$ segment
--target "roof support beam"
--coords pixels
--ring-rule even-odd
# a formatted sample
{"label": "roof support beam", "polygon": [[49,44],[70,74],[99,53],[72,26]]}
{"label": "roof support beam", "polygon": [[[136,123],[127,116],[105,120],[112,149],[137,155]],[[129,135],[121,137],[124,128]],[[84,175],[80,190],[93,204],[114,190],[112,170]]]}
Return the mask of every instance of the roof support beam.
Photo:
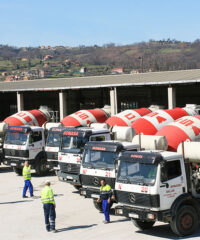
{"label": "roof support beam", "polygon": [[63,91],[59,92],[59,104],[60,118],[60,122],[67,114],[67,93],[65,92],[61,92]]}
{"label": "roof support beam", "polygon": [[116,115],[117,113],[117,88],[115,87],[113,88],[111,88],[110,91],[110,98],[111,112],[111,116]]}
{"label": "roof support beam", "polygon": [[17,111],[19,112],[24,110],[24,100],[23,93],[21,92],[17,92]]}
{"label": "roof support beam", "polygon": [[173,87],[169,86],[168,89],[168,108],[171,109],[172,109],[176,107],[176,89]]}

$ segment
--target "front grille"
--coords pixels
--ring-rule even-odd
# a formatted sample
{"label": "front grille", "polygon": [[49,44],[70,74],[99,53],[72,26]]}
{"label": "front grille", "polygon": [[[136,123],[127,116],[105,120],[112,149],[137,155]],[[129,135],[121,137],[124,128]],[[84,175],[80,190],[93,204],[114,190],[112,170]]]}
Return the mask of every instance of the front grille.
{"label": "front grille", "polygon": [[58,160],[58,152],[46,152],[47,159],[53,159]]}
{"label": "front grille", "polygon": [[22,150],[8,149],[4,149],[5,156],[13,157],[11,156],[16,157],[23,157],[28,158],[29,156],[29,151],[27,150]]}
{"label": "front grille", "polygon": [[90,186],[99,187],[100,187],[100,181],[103,179],[105,179],[106,183],[110,185],[112,189],[114,189],[115,183],[115,178],[100,177],[96,176],[82,175],[81,174],[81,179],[82,185]]}
{"label": "front grille", "polygon": [[121,191],[117,190],[116,193],[117,201],[121,203],[137,206],[154,207],[160,207],[160,199],[159,195],[153,195],[137,193]]}
{"label": "front grille", "polygon": [[46,161],[48,162],[48,166],[49,165],[52,167],[58,167],[58,161]]}
{"label": "front grille", "polygon": [[60,167],[60,171],[66,173],[76,174],[80,174],[80,164],[76,164],[66,163],[59,162]]}

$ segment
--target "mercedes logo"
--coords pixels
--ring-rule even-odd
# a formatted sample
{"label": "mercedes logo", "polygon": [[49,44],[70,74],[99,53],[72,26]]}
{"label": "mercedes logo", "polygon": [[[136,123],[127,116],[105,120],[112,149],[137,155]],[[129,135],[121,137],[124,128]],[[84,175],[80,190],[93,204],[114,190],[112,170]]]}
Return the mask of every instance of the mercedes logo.
{"label": "mercedes logo", "polygon": [[135,203],[136,199],[135,194],[131,193],[129,195],[129,200],[131,203]]}
{"label": "mercedes logo", "polygon": [[15,154],[15,150],[13,148],[11,151],[11,155],[14,156]]}
{"label": "mercedes logo", "polygon": [[72,168],[71,164],[68,164],[67,167],[68,172],[69,172],[73,169]]}
{"label": "mercedes logo", "polygon": [[100,185],[99,184],[99,179],[96,177],[94,177],[93,180],[93,184],[96,186]]}

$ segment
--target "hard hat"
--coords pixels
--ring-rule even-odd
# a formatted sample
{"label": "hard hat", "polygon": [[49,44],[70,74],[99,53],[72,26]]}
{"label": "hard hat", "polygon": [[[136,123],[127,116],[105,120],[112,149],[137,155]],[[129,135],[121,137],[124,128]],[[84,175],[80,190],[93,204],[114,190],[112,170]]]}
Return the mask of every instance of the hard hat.
{"label": "hard hat", "polygon": [[45,184],[49,184],[50,182],[51,181],[47,179],[46,181],[45,179]]}

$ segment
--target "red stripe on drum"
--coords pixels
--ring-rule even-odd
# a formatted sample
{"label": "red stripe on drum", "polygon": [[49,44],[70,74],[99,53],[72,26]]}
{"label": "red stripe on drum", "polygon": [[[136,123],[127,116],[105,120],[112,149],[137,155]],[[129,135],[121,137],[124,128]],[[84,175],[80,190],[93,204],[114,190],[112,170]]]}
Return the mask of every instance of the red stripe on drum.
{"label": "red stripe on drum", "polygon": [[70,116],[68,116],[64,118],[61,120],[61,123],[65,126],[78,126],[82,124],[77,120],[74,118]]}
{"label": "red stripe on drum", "polygon": [[136,134],[142,133],[146,135],[154,135],[157,131],[156,127],[149,121],[143,118],[140,118],[133,122],[132,126],[131,124],[132,128],[134,128],[136,132]]}
{"label": "red stripe on drum", "polygon": [[34,110],[27,111],[30,113],[34,116],[37,121],[39,126],[42,126],[47,120],[47,116],[46,118],[45,114],[38,110],[34,109]]}
{"label": "red stripe on drum", "polygon": [[7,117],[4,121],[4,122],[8,123],[9,126],[20,126],[25,124],[22,122],[22,121],[15,117],[9,116],[11,117]]}
{"label": "red stripe on drum", "polygon": [[107,121],[106,119],[106,123],[110,126],[116,126],[114,125],[119,126],[128,126],[128,124],[119,117],[115,116],[110,117]]}
{"label": "red stripe on drum", "polygon": [[187,140],[187,139],[191,140],[190,138],[183,130],[176,126],[172,125],[167,125],[160,129],[159,132],[155,135],[160,136],[165,136],[168,142],[168,151],[177,151],[177,148],[179,144],[183,141]]}
{"label": "red stripe on drum", "polygon": [[108,117],[104,111],[100,109],[93,109],[89,110],[85,110],[91,113],[96,119],[96,121],[100,123],[104,123],[108,118]]}
{"label": "red stripe on drum", "polygon": [[147,114],[151,113],[151,110],[146,108],[142,108],[138,109],[132,109],[139,114],[141,116],[147,115]]}
{"label": "red stripe on drum", "polygon": [[173,108],[175,109],[171,109],[163,110],[166,112],[175,120],[184,116],[188,116],[189,115],[184,109],[180,108]]}

